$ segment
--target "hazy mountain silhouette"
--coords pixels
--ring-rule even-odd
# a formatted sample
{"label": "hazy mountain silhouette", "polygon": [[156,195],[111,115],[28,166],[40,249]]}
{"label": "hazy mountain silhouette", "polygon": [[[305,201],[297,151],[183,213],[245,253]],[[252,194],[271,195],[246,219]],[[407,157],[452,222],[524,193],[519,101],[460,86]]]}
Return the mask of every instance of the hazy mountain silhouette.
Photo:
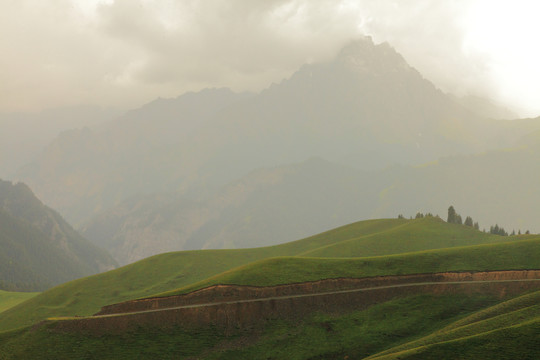
{"label": "hazy mountain silhouette", "polygon": [[121,112],[110,109],[104,109],[94,106],[76,106],[45,110],[37,113],[0,113],[0,178],[12,178],[14,173],[22,166],[36,158],[43,150],[49,144],[63,131],[89,126],[97,126],[102,123],[110,121],[118,116]]}
{"label": "hazy mountain silhouette", "polygon": [[512,149],[492,151],[479,155],[464,155],[444,158],[427,166],[417,167],[399,166],[376,172],[369,173],[335,164],[319,159],[313,159],[298,164],[257,170],[230,184],[203,200],[196,201],[171,194],[159,194],[133,198],[94,217],[82,230],[84,235],[107,249],[122,263],[128,263],[158,253],[180,249],[231,248],[270,245],[300,238],[360,219],[397,216],[398,212],[410,216],[419,211],[435,213],[445,217],[448,204],[454,204],[462,214],[473,216],[480,226],[487,229],[496,223],[511,231],[525,230],[540,231],[535,219],[540,209],[540,194],[537,190],[537,181],[540,177],[540,133],[535,133],[522,140],[523,145]]}
{"label": "hazy mountain silhouette", "polygon": [[24,179],[42,199],[57,209],[73,223],[77,223],[93,214],[135,194],[178,189],[185,184],[192,183],[197,176],[197,150],[188,146],[197,130],[218,111],[232,102],[247,98],[250,94],[236,94],[226,89],[218,89],[186,94],[176,99],[165,100],[159,99],[136,110],[128,112],[122,117],[110,123],[104,130],[94,131],[87,128],[67,131],[61,134],[54,142],[49,145],[38,159],[18,172],[18,178]]}
{"label": "hazy mountain silhouette", "polygon": [[184,194],[210,187],[219,187],[257,168],[303,161],[313,155],[366,169],[382,168],[393,163],[415,164],[435,159],[442,155],[473,152],[486,147],[490,135],[483,131],[483,123],[477,116],[437,89],[414,69],[388,44],[374,45],[370,38],[363,38],[346,46],[332,62],[304,66],[289,78],[257,95],[235,94],[225,89],[189,93],[176,99],[159,99],[112,122],[106,131],[78,130],[65,133],[49,146],[41,157],[18,173],[18,177],[28,183],[41,198],[77,224],[99,211],[137,194],[172,191]]}
{"label": "hazy mountain silhouette", "polygon": [[396,208],[408,214],[414,214],[418,211],[439,211],[445,215],[444,207],[453,204],[462,214],[471,215],[480,223],[480,227],[488,229],[497,223],[509,231],[529,229],[535,233],[540,232],[536,216],[540,211],[540,193],[537,180],[540,179],[540,132],[535,132],[523,138],[515,147],[491,151],[476,155],[448,157],[428,166],[416,168],[396,178],[391,187],[387,190],[374,215],[388,215],[394,213]]}
{"label": "hazy mountain silhouette", "polygon": [[104,250],[100,249],[77,233],[70,225],[66,223],[58,213],[49,208],[39,201],[25,184],[19,183],[14,185],[10,182],[0,180],[0,246],[2,250],[0,254],[0,288],[12,290],[42,290],[50,286],[70,280],[114,268],[117,263]]}
{"label": "hazy mountain silhouette", "polygon": [[306,162],[290,165],[256,170],[238,180],[234,181],[203,199],[195,200],[172,194],[158,194],[132,198],[111,209],[101,212],[82,228],[83,235],[109,250],[120,263],[127,263],[155,254],[179,249],[232,248],[269,245],[300,238],[346,223],[369,217],[378,203],[378,192],[374,189],[383,189],[389,182],[387,177],[376,177],[362,171],[331,163],[314,157]]}
{"label": "hazy mountain silhouette", "polygon": [[455,97],[455,100],[460,104],[479,115],[487,118],[499,120],[509,120],[516,119],[520,116],[508,109],[503,106],[496,104],[492,102],[488,99],[476,96],[470,95],[460,97]]}
{"label": "hazy mountain silhouette", "polygon": [[[492,108],[481,110],[475,105],[464,106],[455,97],[444,94],[414,69],[388,44],[374,45],[369,37],[347,45],[331,62],[305,65],[289,78],[257,94],[237,94],[227,89],[211,89],[183,95],[175,99],[158,99],[113,121],[103,131],[77,130],[63,133],[49,146],[41,157],[21,170],[18,176],[28,182],[42,198],[79,226],[84,223],[86,235],[112,251],[123,263],[159,252],[184,248],[250,246],[286,241],[370,215],[387,216],[410,209],[393,190],[393,186],[415,193],[415,212],[428,204],[421,187],[408,189],[408,182],[422,172],[410,166],[435,161],[441,157],[460,156],[513,146],[540,127],[539,119],[507,121],[489,119],[488,111],[502,112]],[[283,176],[281,181],[268,187],[266,183],[290,166],[275,168],[283,164],[300,163],[312,157],[320,157],[330,162],[320,161],[319,177],[308,175],[309,162],[299,166],[296,176],[305,182],[293,181],[294,175]],[[331,163],[338,163],[368,172],[345,176]],[[224,194],[243,183],[252,184],[239,193]],[[339,211],[339,205],[347,192],[351,203]],[[436,206],[444,207],[457,201],[448,197]],[[447,187],[443,177],[434,186]],[[329,208],[318,198],[323,193]],[[395,163],[402,166],[382,171]],[[431,165],[427,171],[439,171]]]}

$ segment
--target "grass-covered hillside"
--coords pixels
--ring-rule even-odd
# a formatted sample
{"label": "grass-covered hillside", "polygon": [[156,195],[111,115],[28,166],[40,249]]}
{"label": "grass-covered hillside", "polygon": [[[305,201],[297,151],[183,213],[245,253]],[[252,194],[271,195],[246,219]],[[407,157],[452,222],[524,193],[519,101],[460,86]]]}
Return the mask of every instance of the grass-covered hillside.
{"label": "grass-covered hillside", "polygon": [[[449,224],[437,218],[429,217],[415,220],[395,219],[383,219],[358,222],[298,241],[271,247],[250,249],[185,251],[158,255],[109,272],[77,280],[58,286],[0,314],[0,331],[29,325],[49,317],[60,316],[89,315],[98,311],[104,305],[136,298],[147,297],[166,292],[197,287],[228,279],[241,283],[251,283],[257,285],[269,284],[264,275],[276,283],[335,277],[361,277],[373,275],[453,270],[521,269],[539,267],[535,262],[540,256],[529,256],[534,252],[539,253],[538,242],[535,237],[505,237],[487,234],[465,226]],[[353,244],[347,258],[336,258],[333,245],[341,243],[348,245]],[[304,258],[303,254],[317,252],[320,258]],[[487,245],[463,249],[457,249],[465,245],[473,246],[478,244]],[[492,249],[489,244],[500,244],[500,248]],[[246,280],[236,279],[236,274],[241,274]],[[241,272],[233,269],[246,266]],[[441,251],[423,252],[436,249]],[[372,258],[383,255],[388,257]]]}
{"label": "grass-covered hillside", "polygon": [[120,334],[64,333],[52,330],[55,323],[35,329],[28,328],[0,333],[0,359],[7,360],[27,358],[57,359],[224,359],[363,359],[371,356],[375,359],[488,359],[493,360],[538,359],[540,352],[537,345],[540,291],[504,301],[481,295],[417,295],[396,299],[375,305],[365,310],[333,315],[321,313],[312,314],[301,321],[284,319],[271,321],[260,327],[237,330],[227,335],[212,326],[188,331],[179,327],[162,329],[141,327],[130,332]]}
{"label": "grass-covered hillside", "polygon": [[12,292],[0,290],[0,313],[16,305],[33,297],[39,293],[29,292]]}
{"label": "grass-covered hillside", "polygon": [[531,269],[540,267],[540,236],[526,240],[516,240],[504,243],[480,245],[414,252],[394,255],[357,258],[319,258],[297,257],[278,257],[262,260],[239,267],[180,289],[157,295],[165,296],[184,293],[217,284],[228,284],[266,286],[341,277],[357,278],[384,275],[396,275],[468,270],[473,271],[505,270]]}
{"label": "grass-covered hillside", "polygon": [[540,291],[527,294],[475,313],[452,323],[431,334],[384,351],[368,358],[374,360],[425,359],[465,358],[506,359],[536,359],[540,358],[539,336],[540,332]]}

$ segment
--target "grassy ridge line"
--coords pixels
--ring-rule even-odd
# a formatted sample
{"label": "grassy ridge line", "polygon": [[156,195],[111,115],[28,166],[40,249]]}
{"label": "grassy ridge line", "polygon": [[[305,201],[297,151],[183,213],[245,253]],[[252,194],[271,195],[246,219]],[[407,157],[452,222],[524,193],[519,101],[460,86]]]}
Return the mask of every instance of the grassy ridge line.
{"label": "grassy ridge line", "polygon": [[532,239],[494,244],[490,244],[434,250],[395,255],[364,258],[315,258],[293,257],[279,257],[262,260],[233,269],[204,280],[176,290],[160,293],[154,296],[167,296],[185,293],[213,285],[220,284],[249,285],[267,286],[342,277],[348,277],[357,278],[384,275],[399,275],[421,273],[430,273],[450,271],[477,271],[535,269],[540,268],[540,237]]}
{"label": "grassy ridge line", "polygon": [[[409,221],[385,231],[366,234],[356,238],[347,239],[301,253],[300,256],[313,257],[361,257],[377,256],[444,248],[500,242],[507,242],[507,238],[478,231],[473,228],[455,224],[449,224],[440,219],[430,217]],[[440,231],[442,226],[445,231]]]}
{"label": "grassy ridge line", "polygon": [[466,345],[468,341],[476,342],[478,338],[488,339],[492,337],[498,337],[500,332],[514,331],[521,326],[528,327],[540,327],[540,290],[504,302],[473,314],[455,322],[425,337],[387,350],[369,357],[370,360],[386,360],[408,358],[408,356],[415,356],[426,351],[431,347],[441,345],[445,347]]}
{"label": "grassy ridge line", "polygon": [[12,292],[0,290],[0,313],[12,307],[33,297],[40,293],[34,292]]}
{"label": "grassy ridge line", "polygon": [[[346,240],[351,239],[357,239],[374,234],[380,234],[413,222],[426,224],[434,222],[441,225],[435,218],[419,219],[414,220],[400,219],[380,219],[361,221],[340,227],[306,238],[278,245],[264,248],[273,252],[273,256],[286,255],[302,255],[307,252]],[[361,256],[359,253],[355,256]]]}
{"label": "grassy ridge line", "polygon": [[142,297],[147,297],[157,293],[180,288],[239,266],[262,259],[275,256],[295,255],[313,248],[364,234],[383,231],[410,221],[401,219],[379,219],[359,222],[344,226],[304,239],[276,246],[250,249],[181,251],[157,255],[112,271],[72,281],[53,288],[0,314],[0,331],[26,326],[50,317],[60,316],[91,315],[105,305]]}

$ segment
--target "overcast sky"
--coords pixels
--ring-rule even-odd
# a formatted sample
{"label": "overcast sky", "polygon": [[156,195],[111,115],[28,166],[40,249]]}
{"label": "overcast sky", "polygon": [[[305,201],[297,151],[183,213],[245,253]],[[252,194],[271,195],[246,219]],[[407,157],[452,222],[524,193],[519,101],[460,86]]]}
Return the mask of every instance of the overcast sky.
{"label": "overcast sky", "polygon": [[228,86],[237,91],[258,91],[288,76],[303,63],[329,60],[346,43],[362,34],[371,35],[376,42],[387,41],[427,78],[447,92],[488,96],[505,104],[524,116],[540,116],[540,49],[538,45],[540,2],[520,0],[501,1],[493,0],[446,1],[416,0],[384,1],[290,0],[6,0],[0,0],[0,111],[33,111],[47,108],[85,104],[129,108],[136,107],[157,97],[175,97],[185,92],[210,87]]}

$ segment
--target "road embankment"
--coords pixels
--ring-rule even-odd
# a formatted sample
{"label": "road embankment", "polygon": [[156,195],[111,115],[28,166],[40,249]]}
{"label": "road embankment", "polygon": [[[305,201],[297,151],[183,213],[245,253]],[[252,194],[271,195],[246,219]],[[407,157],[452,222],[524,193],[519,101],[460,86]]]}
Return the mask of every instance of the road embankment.
{"label": "road embankment", "polygon": [[169,297],[142,299],[107,306],[94,316],[55,321],[50,326],[59,331],[80,331],[100,334],[124,332],[142,326],[155,327],[180,326],[191,328],[211,325],[221,327],[227,330],[250,327],[271,319],[299,319],[313,312],[338,313],[364,309],[372,305],[390,300],[395,298],[419,294],[482,294],[503,298],[535,289],[540,289],[540,269],[520,271],[459,272],[376,277],[359,279],[328,279],[319,281],[263,287],[228,285],[216,285],[187,294]]}

